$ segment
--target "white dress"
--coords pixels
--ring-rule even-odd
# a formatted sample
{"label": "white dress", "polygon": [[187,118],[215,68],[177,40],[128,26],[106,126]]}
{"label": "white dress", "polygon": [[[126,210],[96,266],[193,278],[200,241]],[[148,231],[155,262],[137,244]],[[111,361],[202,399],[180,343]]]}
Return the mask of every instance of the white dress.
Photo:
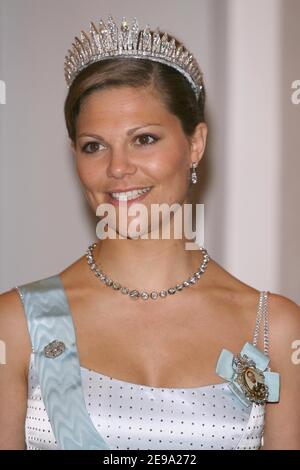
{"label": "white dress", "polygon": [[[248,407],[232,392],[227,381],[217,384],[198,387],[180,388],[162,388],[136,384],[113,378],[80,366],[75,342],[73,354],[78,360],[78,387],[80,392],[77,404],[69,413],[65,414],[60,424],[64,424],[65,416],[69,419],[67,425],[72,430],[77,430],[85,413],[97,437],[101,436],[110,449],[133,450],[146,449],[164,450],[229,449],[259,449],[262,443],[264,426],[265,404],[252,403]],[[60,449],[47,413],[35,365],[33,348],[30,360],[28,376],[28,404],[25,425],[26,446],[28,450]],[[65,293],[58,275],[30,284],[30,296],[25,297],[29,284],[15,288],[21,297],[28,322],[31,323],[29,310],[36,311],[40,323],[36,323],[38,332],[44,328],[47,322],[53,329],[58,320],[52,321],[59,309],[65,309],[64,315],[70,318]],[[58,408],[67,408],[71,404],[62,402],[61,397],[52,410]],[[83,411],[80,420],[76,420],[76,410],[80,404]],[[257,319],[261,312],[262,292],[261,291],[257,313]],[[49,359],[46,369],[52,365],[56,359]],[[46,297],[52,284],[53,296]],[[40,311],[47,308],[47,318],[42,315]],[[31,329],[31,339],[37,333]],[[53,394],[59,388],[55,385]],[[39,296],[34,296],[39,288]]]}
{"label": "white dress", "polygon": [[[96,428],[112,449],[130,450],[135,449],[157,450],[162,449],[182,450],[209,449],[256,449],[260,448],[264,422],[264,406],[254,404],[250,407],[243,406],[239,400],[230,390],[227,383],[189,388],[161,388],[135,384],[115,379],[81,367],[82,380],[86,407]],[[59,449],[54,437],[41,395],[41,390],[34,371],[33,361],[31,358],[28,388],[28,407],[26,419],[26,442],[28,450],[51,449]]]}

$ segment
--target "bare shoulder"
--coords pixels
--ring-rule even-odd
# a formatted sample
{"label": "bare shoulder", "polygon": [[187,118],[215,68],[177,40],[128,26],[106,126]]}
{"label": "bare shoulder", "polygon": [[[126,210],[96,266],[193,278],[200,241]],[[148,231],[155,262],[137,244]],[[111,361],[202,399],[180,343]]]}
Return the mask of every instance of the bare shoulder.
{"label": "bare shoulder", "polygon": [[[280,398],[278,403],[268,403],[266,407],[264,438],[264,450],[300,449],[300,403],[299,399],[300,381],[300,306],[287,297],[269,291],[268,296],[269,348],[270,364],[271,370],[280,374]],[[229,331],[234,331],[232,344],[236,344],[254,325],[260,291],[242,282],[215,263],[211,264],[211,271],[214,281],[212,290],[217,293],[217,304],[222,305],[222,315],[229,310],[226,321],[230,326],[227,332],[226,325],[222,329],[223,334],[229,335]],[[261,331],[258,343],[258,348],[263,349],[263,335]],[[238,325],[235,330],[232,325]]]}
{"label": "bare shoulder", "polygon": [[280,373],[280,399],[278,403],[267,405],[266,412],[265,443],[265,449],[300,449],[300,404],[299,400],[300,380],[300,307],[290,299],[279,294],[269,293],[269,302],[270,346],[269,354],[271,359],[270,364],[272,370]]}
{"label": "bare shoulder", "polygon": [[[210,277],[207,290],[212,301],[222,310],[222,314],[228,313],[241,328],[243,324],[248,328],[254,325],[258,309],[261,290],[250,286],[234,276],[213,260],[211,264]],[[282,347],[284,343],[289,345],[289,352],[292,340],[300,336],[300,306],[287,297],[268,291],[268,311],[270,335],[270,357],[276,362],[282,358],[278,354],[278,347],[281,346],[280,351],[282,355]]]}
{"label": "bare shoulder", "polygon": [[255,321],[256,316],[259,303],[260,290],[251,286],[234,276],[215,261],[212,259],[208,271],[209,275],[206,289],[210,297],[224,314],[228,310],[228,314],[232,316],[232,319],[240,325],[245,324],[246,328]]}
{"label": "bare shoulder", "polygon": [[31,343],[23,307],[20,297],[17,291],[14,288],[5,292],[0,295],[0,330],[1,340],[5,343],[7,356],[8,356],[14,361],[16,366],[21,372],[22,369],[26,378],[26,368],[31,350]]}
{"label": "bare shoulder", "polygon": [[286,363],[291,361],[291,357],[295,343],[295,341],[300,340],[300,306],[290,299],[284,296],[274,293],[269,293],[268,300],[269,323],[270,327],[270,356],[273,364],[280,367]]}
{"label": "bare shoulder", "polygon": [[288,319],[292,324],[296,321],[295,325],[299,325],[300,317],[300,306],[295,302],[289,298],[279,294],[269,292],[269,307],[272,311],[275,323],[273,325],[279,327],[278,323]]}
{"label": "bare shoulder", "polygon": [[0,318],[1,362],[0,366],[1,370],[0,379],[0,449],[25,449],[25,433],[24,429],[27,406],[27,372],[31,349],[31,345],[23,309],[19,296],[20,295],[13,289],[0,295]]}

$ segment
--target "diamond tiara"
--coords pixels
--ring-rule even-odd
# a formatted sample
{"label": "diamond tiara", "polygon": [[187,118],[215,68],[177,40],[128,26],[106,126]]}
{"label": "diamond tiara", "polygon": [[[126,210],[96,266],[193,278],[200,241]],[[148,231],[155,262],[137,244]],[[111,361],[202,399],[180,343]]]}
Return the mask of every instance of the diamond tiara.
{"label": "diamond tiara", "polygon": [[198,99],[203,86],[203,75],[196,60],[190,52],[180,43],[177,40],[166,33],[162,33],[157,29],[153,32],[148,25],[141,31],[136,18],[134,18],[130,27],[125,17],[123,17],[120,27],[118,28],[113,18],[108,16],[107,26],[101,18],[98,30],[93,22],[90,22],[90,30],[88,34],[82,30],[80,38],[76,37],[71,49],[65,57],[64,70],[68,89],[78,73],[89,65],[95,62],[113,58],[137,58],[150,60],[162,63],[172,67],[184,75],[191,85]]}

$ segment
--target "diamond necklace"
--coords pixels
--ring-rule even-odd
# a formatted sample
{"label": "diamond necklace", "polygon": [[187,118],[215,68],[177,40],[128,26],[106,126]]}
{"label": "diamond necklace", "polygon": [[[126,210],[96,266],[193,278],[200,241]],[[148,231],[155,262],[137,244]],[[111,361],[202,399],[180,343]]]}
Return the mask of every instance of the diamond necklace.
{"label": "diamond necklace", "polygon": [[114,281],[105,274],[103,272],[95,262],[93,255],[93,251],[97,244],[93,242],[88,248],[86,255],[87,261],[91,269],[99,280],[101,280],[105,285],[114,289],[115,290],[120,292],[125,295],[129,295],[130,298],[135,300],[139,298],[146,300],[150,299],[155,300],[159,297],[161,298],[165,298],[169,295],[172,295],[183,290],[184,288],[189,287],[196,283],[204,273],[210,258],[207,251],[204,247],[200,247],[201,250],[204,256],[203,262],[201,264],[198,270],[191,277],[179,284],[166,290],[156,291],[155,290],[150,292],[144,291],[140,291],[136,289],[131,290],[128,288],[123,286],[118,282]]}

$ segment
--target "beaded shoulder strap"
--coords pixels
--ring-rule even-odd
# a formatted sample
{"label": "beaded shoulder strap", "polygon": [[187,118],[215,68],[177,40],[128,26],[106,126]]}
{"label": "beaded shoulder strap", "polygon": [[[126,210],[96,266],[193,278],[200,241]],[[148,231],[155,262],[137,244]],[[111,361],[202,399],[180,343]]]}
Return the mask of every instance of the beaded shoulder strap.
{"label": "beaded shoulder strap", "polygon": [[269,357],[269,334],[268,311],[268,291],[261,291],[260,294],[258,308],[257,312],[256,321],[252,344],[257,347],[257,343],[260,330],[261,321],[263,320],[263,330],[264,350],[264,354]]}
{"label": "beaded shoulder strap", "polygon": [[62,282],[58,274],[50,277],[22,285],[14,288],[19,293],[24,309],[32,344],[32,350],[34,354],[34,364],[41,389],[41,393],[54,435],[60,448],[66,450],[105,450],[109,448],[93,424],[86,408],[81,379],[81,372],[76,343],[74,325]]}
{"label": "beaded shoulder strap", "polygon": [[[279,402],[280,378],[279,373],[271,371],[269,364],[270,360],[269,355],[269,336],[268,313],[268,291],[261,291],[260,294],[254,333],[252,344],[248,342],[244,345],[240,353],[234,354],[230,351],[223,349],[218,359],[216,370],[217,374],[229,381],[229,387],[236,396],[247,406],[252,402],[263,405],[267,402]],[[257,348],[257,344],[260,328],[260,324],[263,319],[264,353]]]}

